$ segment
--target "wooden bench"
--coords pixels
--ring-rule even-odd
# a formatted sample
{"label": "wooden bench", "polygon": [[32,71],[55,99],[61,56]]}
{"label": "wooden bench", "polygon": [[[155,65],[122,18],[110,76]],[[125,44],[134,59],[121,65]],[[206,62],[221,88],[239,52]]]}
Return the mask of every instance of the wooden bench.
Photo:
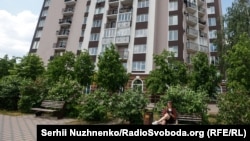
{"label": "wooden bench", "polygon": [[200,115],[196,114],[179,114],[177,118],[176,124],[179,124],[181,122],[186,122],[190,123],[201,124],[202,122],[202,117]]}
{"label": "wooden bench", "polygon": [[49,113],[53,114],[59,119],[63,118],[63,110],[65,105],[65,101],[55,101],[49,100],[45,100],[41,103],[40,107],[35,107],[30,109],[34,111],[35,111],[35,115],[37,116],[41,116],[42,114],[46,112]]}

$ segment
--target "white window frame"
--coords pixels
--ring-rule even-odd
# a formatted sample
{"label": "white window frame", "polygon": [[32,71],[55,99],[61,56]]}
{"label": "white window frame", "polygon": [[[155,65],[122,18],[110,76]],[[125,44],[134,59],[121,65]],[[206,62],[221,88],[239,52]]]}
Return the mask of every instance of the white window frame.
{"label": "white window frame", "polygon": [[136,54],[141,54],[146,53],[147,45],[145,44],[142,44],[138,45],[134,45],[133,53]]}
{"label": "white window frame", "polygon": [[132,71],[145,71],[146,69],[146,62],[144,61],[135,61],[133,62]]}
{"label": "white window frame", "polygon": [[169,41],[177,41],[178,39],[178,30],[169,30]]}
{"label": "white window frame", "polygon": [[138,0],[138,8],[142,8],[149,7],[149,0]]}
{"label": "white window frame", "polygon": [[169,11],[177,11],[178,9],[178,0],[174,0],[176,1],[170,1],[169,4]]}
{"label": "white window frame", "polygon": [[169,25],[178,25],[178,15],[172,15],[170,16],[169,17]]}
{"label": "white window frame", "polygon": [[136,38],[141,37],[147,37],[147,29],[139,29],[135,31],[135,37],[138,37]]}

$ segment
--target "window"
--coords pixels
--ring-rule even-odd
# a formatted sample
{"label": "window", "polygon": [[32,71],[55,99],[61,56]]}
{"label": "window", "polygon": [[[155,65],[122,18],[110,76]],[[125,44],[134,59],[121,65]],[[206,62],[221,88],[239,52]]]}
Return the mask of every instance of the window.
{"label": "window", "polygon": [[127,70],[127,62],[123,62],[122,64],[125,69]]}
{"label": "window", "polygon": [[169,25],[178,25],[178,16],[176,15],[174,16],[170,16],[169,19]]}
{"label": "window", "polygon": [[101,27],[102,21],[103,20],[94,20],[93,23],[93,27]]}
{"label": "window", "polygon": [[219,57],[215,56],[210,56],[210,63],[214,65],[218,65],[219,63]]}
{"label": "window", "polygon": [[207,8],[207,14],[215,14],[215,7],[213,6],[211,6]]}
{"label": "window", "polygon": [[92,33],[90,39],[90,41],[99,41],[99,33]]}
{"label": "window", "polygon": [[81,37],[84,37],[85,29],[82,29],[81,33]]}
{"label": "window", "polygon": [[41,16],[43,17],[47,16],[48,10],[43,10]]}
{"label": "window", "polygon": [[178,57],[178,46],[169,46],[169,52],[170,52],[174,53],[174,57]]}
{"label": "window", "polygon": [[50,0],[46,0],[45,3],[44,7],[45,7],[49,6],[50,2]]}
{"label": "window", "polygon": [[141,92],[143,91],[143,82],[141,80],[137,79],[136,81],[135,79],[132,85],[132,88],[134,91]]}
{"label": "window", "polygon": [[149,6],[149,0],[138,0],[138,8],[150,7]]}
{"label": "window", "polygon": [[142,44],[140,45],[135,45],[134,48],[134,54],[137,54],[146,53],[146,44]]}
{"label": "window", "polygon": [[104,32],[104,37],[115,37],[115,33],[116,29],[105,29]]}
{"label": "window", "polygon": [[145,61],[137,61],[133,62],[132,72],[133,71],[145,71]]}
{"label": "window", "polygon": [[210,18],[208,19],[209,23],[209,26],[216,26],[216,18]]}
{"label": "window", "polygon": [[44,18],[43,20],[42,18],[39,22],[38,27],[43,27],[45,22]]}
{"label": "window", "polygon": [[78,50],[81,50],[82,48],[82,46],[83,42],[79,42]]}
{"label": "window", "polygon": [[67,39],[60,39],[58,42],[58,46],[64,48],[65,48],[67,43]]}
{"label": "window", "polygon": [[178,40],[178,30],[170,30],[169,33],[169,41],[174,41]]}
{"label": "window", "polygon": [[136,30],[135,33],[135,37],[147,37],[147,29],[138,29],[140,30]]}
{"label": "window", "polygon": [[89,48],[89,55],[93,56],[97,55],[97,47],[93,47],[95,48]]}
{"label": "window", "polygon": [[138,15],[137,18],[137,22],[147,22],[148,20],[148,14],[140,14],[142,15]]}
{"label": "window", "polygon": [[174,11],[178,10],[178,1],[176,0],[174,1],[170,1],[169,4],[169,11]]}
{"label": "window", "polygon": [[210,52],[217,52],[217,46],[212,43],[210,43]]}
{"label": "window", "polygon": [[35,41],[33,44],[32,49],[38,49],[40,41],[39,43],[39,41]]}
{"label": "window", "polygon": [[37,38],[41,37],[42,31],[43,30],[37,30],[35,38],[36,37]]}
{"label": "window", "polygon": [[86,24],[87,22],[87,17],[84,17],[83,24]]}
{"label": "window", "polygon": [[132,13],[121,13],[120,12],[118,21],[121,22],[131,21],[131,17],[132,19],[131,14]]}
{"label": "window", "polygon": [[104,7],[99,7],[101,8],[96,8],[95,10],[95,14],[100,14],[104,13]]}
{"label": "window", "polygon": [[89,12],[89,7],[91,6],[86,6],[86,11],[84,12]]}
{"label": "window", "polygon": [[218,31],[214,30],[210,30],[209,33],[209,38],[212,39],[217,38],[217,34],[215,33]]}
{"label": "window", "polygon": [[200,45],[207,46],[208,46],[208,43],[207,38],[203,37],[200,37],[199,42],[200,40]]}

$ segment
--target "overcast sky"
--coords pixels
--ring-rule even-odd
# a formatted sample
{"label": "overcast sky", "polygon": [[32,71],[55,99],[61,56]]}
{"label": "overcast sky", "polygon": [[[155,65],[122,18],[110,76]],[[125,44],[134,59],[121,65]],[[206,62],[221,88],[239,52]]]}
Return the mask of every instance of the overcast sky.
{"label": "overcast sky", "polygon": [[[43,0],[0,0],[0,58],[7,54],[10,57],[14,56],[18,57],[22,57],[26,55],[28,53],[33,36],[36,25],[37,24],[38,16],[40,13],[41,7],[42,9]],[[225,13],[227,7],[231,6],[231,4],[233,0],[222,0],[222,7],[223,13]]]}

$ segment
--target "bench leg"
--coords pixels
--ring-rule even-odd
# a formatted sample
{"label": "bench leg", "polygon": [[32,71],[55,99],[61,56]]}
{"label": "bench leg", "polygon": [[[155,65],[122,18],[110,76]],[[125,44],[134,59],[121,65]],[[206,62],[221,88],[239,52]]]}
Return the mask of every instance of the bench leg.
{"label": "bench leg", "polygon": [[39,111],[35,112],[36,117],[41,116],[43,112],[42,111]]}

